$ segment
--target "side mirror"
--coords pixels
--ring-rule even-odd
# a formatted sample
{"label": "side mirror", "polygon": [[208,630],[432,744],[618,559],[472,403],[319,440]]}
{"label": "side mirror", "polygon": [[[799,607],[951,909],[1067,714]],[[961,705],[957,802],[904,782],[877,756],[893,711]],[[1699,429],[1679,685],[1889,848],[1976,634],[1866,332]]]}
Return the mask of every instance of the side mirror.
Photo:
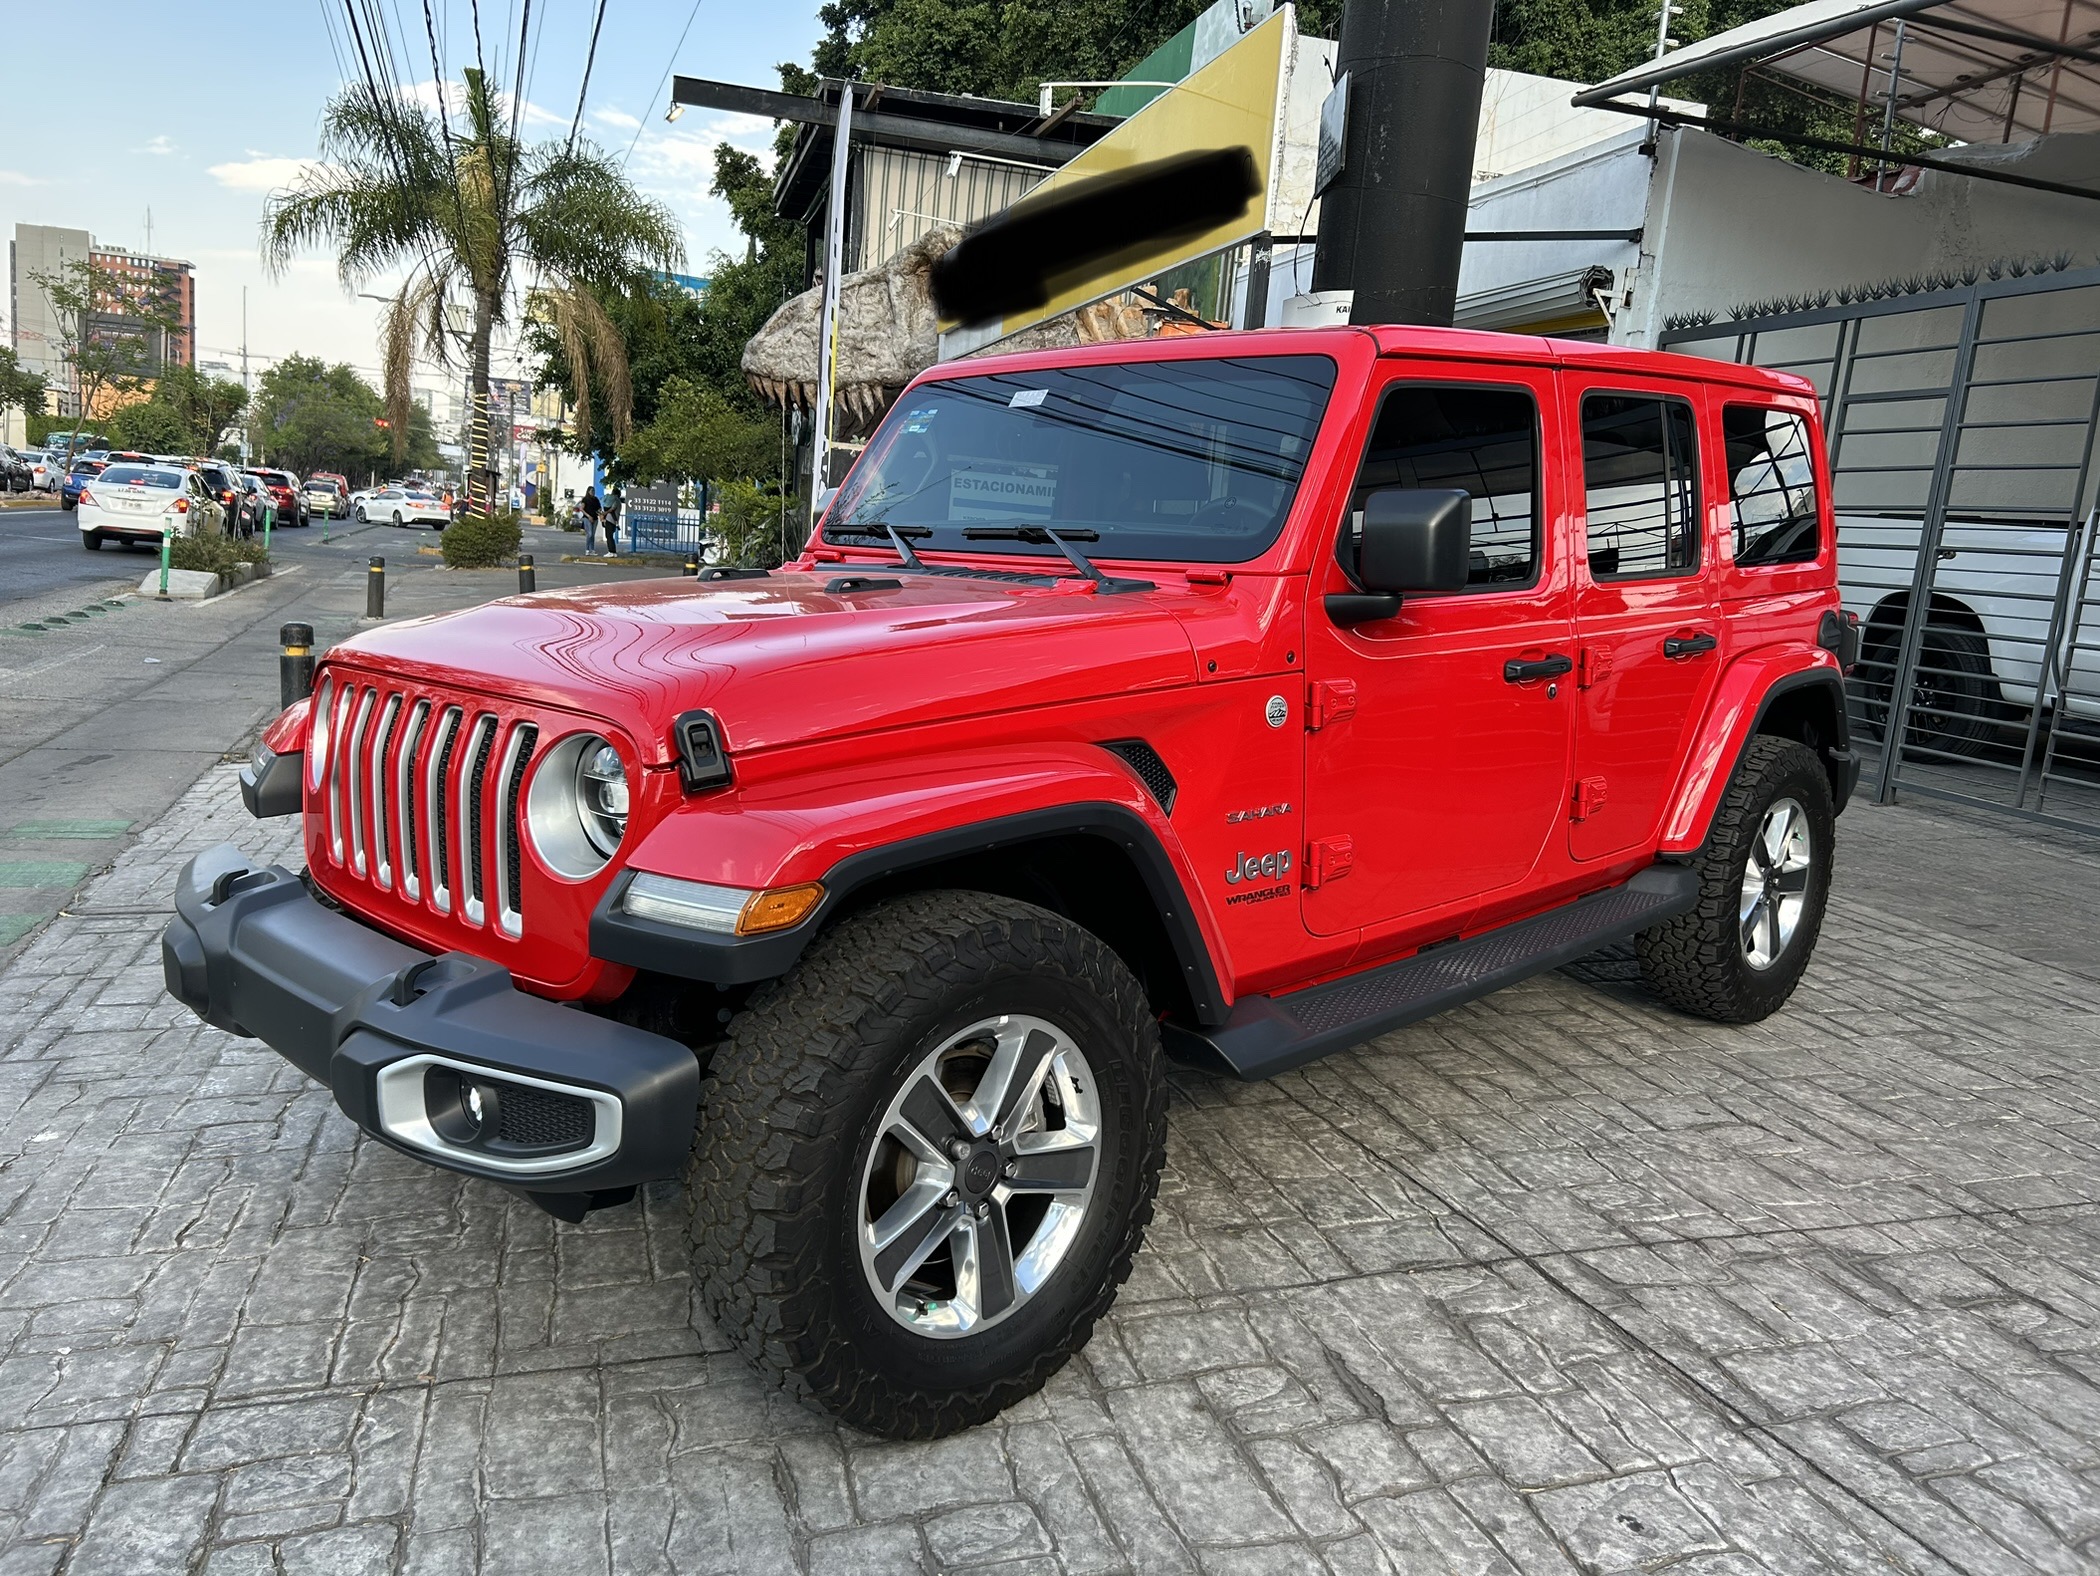
{"label": "side mirror", "polygon": [[1467,586],[1470,571],[1471,495],[1464,490],[1387,488],[1372,491],[1364,500],[1355,575],[1362,592],[1328,596],[1325,604],[1332,620],[1347,626],[1394,616],[1404,594],[1458,592]]}

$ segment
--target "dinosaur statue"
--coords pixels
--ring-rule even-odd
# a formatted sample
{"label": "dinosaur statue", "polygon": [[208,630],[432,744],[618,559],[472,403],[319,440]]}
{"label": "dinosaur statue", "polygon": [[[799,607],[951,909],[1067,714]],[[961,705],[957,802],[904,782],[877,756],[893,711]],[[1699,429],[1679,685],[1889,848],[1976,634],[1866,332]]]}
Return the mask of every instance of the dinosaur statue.
{"label": "dinosaur statue", "polygon": [[[930,298],[928,279],[933,262],[963,234],[958,227],[939,227],[879,267],[846,275],[841,283],[837,336],[837,391],[841,438],[870,430],[909,380],[938,360],[938,317]],[[740,361],[747,380],[762,397],[778,406],[812,409],[816,396],[818,328],[823,290],[817,286],[785,302],[749,342]],[[1002,340],[982,353],[1062,347],[1150,336],[1154,317],[1126,298],[1115,298],[1071,311]]]}

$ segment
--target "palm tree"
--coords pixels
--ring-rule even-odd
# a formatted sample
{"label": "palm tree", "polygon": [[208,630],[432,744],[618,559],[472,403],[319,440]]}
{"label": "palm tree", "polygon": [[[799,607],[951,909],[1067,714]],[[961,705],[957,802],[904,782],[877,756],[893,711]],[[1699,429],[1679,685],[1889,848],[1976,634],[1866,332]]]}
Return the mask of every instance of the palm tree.
{"label": "palm tree", "polygon": [[[398,464],[407,433],[409,367],[418,349],[447,367],[463,357],[469,372],[469,497],[485,508],[494,479],[489,463],[489,374],[493,332],[515,316],[545,319],[560,337],[574,376],[581,430],[589,432],[594,391],[606,401],[616,435],[624,438],[631,422],[631,393],[624,343],[595,291],[629,291],[649,272],[675,270],[684,256],[678,226],[666,209],[638,195],[616,164],[587,142],[527,143],[519,137],[515,109],[507,119],[483,72],[467,69],[460,116],[350,87],[333,98],[323,116],[319,162],[266,206],[262,238],[266,262],[279,273],[302,247],[331,242],[337,250],[339,276],[349,289],[406,264],[408,276],[386,311],[382,334],[387,406]],[[447,303],[461,293],[472,301],[471,331],[463,336],[447,318]]]}

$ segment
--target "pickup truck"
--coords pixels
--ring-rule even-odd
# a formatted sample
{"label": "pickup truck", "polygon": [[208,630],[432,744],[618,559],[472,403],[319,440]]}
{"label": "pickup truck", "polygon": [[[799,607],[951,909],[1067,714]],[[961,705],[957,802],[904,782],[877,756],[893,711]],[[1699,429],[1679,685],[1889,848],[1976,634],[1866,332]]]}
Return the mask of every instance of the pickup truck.
{"label": "pickup truck", "polygon": [[927,371],[897,400],[793,562],[527,595],[363,632],[325,653],[315,689],[269,726],[242,780],[253,813],[302,816],[305,870],[260,865],[229,843],[190,861],[163,944],[167,987],[211,1024],[271,1044],[380,1144],[526,1194],[568,1220],[658,1182],[683,1184],[700,1306],[777,1384],[869,1432],[927,1438],[983,1421],[1034,1390],[1082,1345],[1133,1265],[1164,1159],[1168,1055],[1245,1080],[1273,1076],[1628,938],[1657,997],[1700,1019],[1749,1024],[1783,1007],[1814,951],[1831,882],[1834,822],[1857,778],[1843,695],[1858,628],[1842,611],[1815,391],[1798,377],[1710,360],[1457,330],[1330,328],[1237,332],[961,361]]}

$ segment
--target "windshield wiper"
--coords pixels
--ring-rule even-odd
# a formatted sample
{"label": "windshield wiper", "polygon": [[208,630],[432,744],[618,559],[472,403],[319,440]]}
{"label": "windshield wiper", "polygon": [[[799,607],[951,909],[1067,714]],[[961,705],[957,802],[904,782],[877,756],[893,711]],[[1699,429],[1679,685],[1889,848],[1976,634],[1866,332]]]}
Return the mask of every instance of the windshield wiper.
{"label": "windshield wiper", "polygon": [[886,520],[867,523],[849,522],[828,526],[826,535],[848,535],[869,538],[887,537],[897,553],[903,568],[922,571],[927,568],[909,544],[907,537],[930,539],[933,534],[931,528],[908,526],[899,528]]}
{"label": "windshield wiper", "polygon": [[1050,527],[1032,525],[1008,527],[965,527],[961,534],[965,540],[1004,540],[1056,547],[1070,563],[1092,582],[1099,594],[1156,589],[1156,584],[1148,580],[1106,577],[1087,557],[1070,544],[1074,541],[1099,541],[1099,532],[1088,528],[1054,529]]}

